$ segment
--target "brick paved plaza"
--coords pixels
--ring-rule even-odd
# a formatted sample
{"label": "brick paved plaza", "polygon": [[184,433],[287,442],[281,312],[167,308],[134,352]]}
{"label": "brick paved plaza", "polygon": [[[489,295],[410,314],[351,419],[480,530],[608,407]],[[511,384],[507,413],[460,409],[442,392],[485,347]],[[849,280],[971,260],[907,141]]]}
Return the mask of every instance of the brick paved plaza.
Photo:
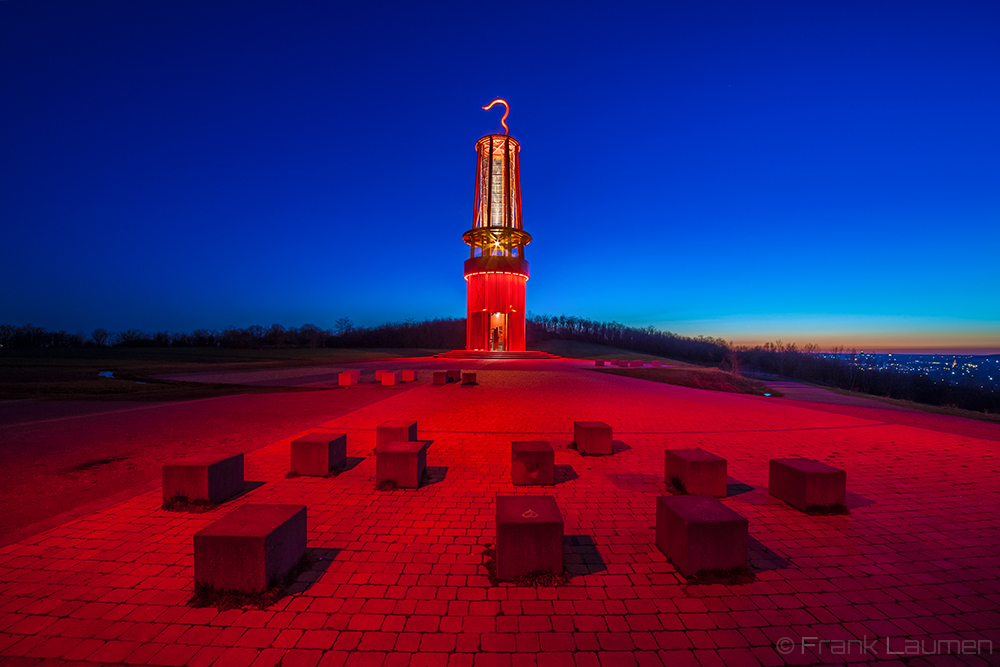
{"label": "brick paved plaza", "polygon": [[[338,366],[363,370],[363,384],[327,392],[332,403],[351,392],[378,392],[379,399],[315,428],[347,433],[348,470],[334,477],[288,477],[290,441],[310,431],[295,433],[246,455],[246,477],[253,489],[206,514],[164,512],[159,488],[0,550],[0,664],[110,664],[266,666],[412,665],[447,666],[775,665],[839,662],[888,665],[1000,664],[1000,427],[891,409],[867,408],[708,392],[592,372],[592,361],[416,361]],[[308,506],[308,546],[319,559],[283,599],[264,611],[188,607],[193,590],[193,533],[241,505],[251,503],[302,503]],[[749,519],[749,557],[755,583],[690,585],[654,545],[655,500],[668,492],[663,479],[664,449],[700,447],[728,459],[727,506]],[[569,584],[547,588],[490,585],[484,552],[494,539],[495,497],[499,494],[554,494],[565,520],[564,558]],[[809,516],[767,495],[768,459],[803,456],[847,470],[847,515]],[[419,440],[433,440],[427,455],[430,482],[415,490],[375,490],[375,427],[386,420],[417,420]],[[554,487],[514,487],[509,476],[511,440],[549,440],[556,450]],[[575,420],[604,421],[614,428],[614,454],[586,458],[569,448]],[[477,371],[478,386],[432,385],[431,369],[460,368]],[[418,368],[418,382],[382,388],[373,382],[374,369]],[[316,368],[300,372],[303,385],[329,383]]]}

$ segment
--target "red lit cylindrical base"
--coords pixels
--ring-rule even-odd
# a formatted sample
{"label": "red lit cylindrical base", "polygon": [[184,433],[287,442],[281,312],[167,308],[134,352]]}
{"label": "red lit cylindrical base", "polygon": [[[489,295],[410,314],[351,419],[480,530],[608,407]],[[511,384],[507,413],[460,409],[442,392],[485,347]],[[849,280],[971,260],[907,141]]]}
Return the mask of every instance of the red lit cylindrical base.
{"label": "red lit cylindrical base", "polygon": [[489,272],[467,275],[467,349],[483,351],[525,351],[525,305],[527,276],[515,273],[500,273]]}

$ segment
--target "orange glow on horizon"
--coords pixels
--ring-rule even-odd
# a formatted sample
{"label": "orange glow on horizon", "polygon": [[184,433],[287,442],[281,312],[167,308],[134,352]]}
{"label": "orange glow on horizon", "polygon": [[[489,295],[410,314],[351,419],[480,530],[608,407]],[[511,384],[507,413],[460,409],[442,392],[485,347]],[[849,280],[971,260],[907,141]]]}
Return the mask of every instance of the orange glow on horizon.
{"label": "orange glow on horizon", "polygon": [[795,342],[800,349],[805,344],[815,344],[824,352],[837,348],[875,353],[922,354],[998,354],[1000,350],[995,336],[984,336],[971,332],[964,334],[952,332],[929,331],[925,332],[852,332],[848,333],[806,332],[799,331],[794,335],[779,335],[776,331],[772,335],[734,336],[731,341],[734,345],[752,347],[779,340],[788,343]]}
{"label": "orange glow on horizon", "polygon": [[505,107],[505,112],[502,118],[501,123],[505,130],[505,134],[509,135],[509,128],[505,122],[510,110],[509,105],[507,101],[503,99],[498,97],[486,106],[482,107],[484,110],[488,110],[498,103],[502,103]]}
{"label": "orange glow on horizon", "polygon": [[736,315],[718,318],[665,321],[651,323],[656,327],[686,336],[704,335],[723,339],[737,346],[755,347],[770,342],[796,343],[799,350],[806,345],[816,345],[823,351],[839,348],[870,352],[921,354],[1000,354],[1000,330],[993,322],[946,318],[838,314],[804,315]]}

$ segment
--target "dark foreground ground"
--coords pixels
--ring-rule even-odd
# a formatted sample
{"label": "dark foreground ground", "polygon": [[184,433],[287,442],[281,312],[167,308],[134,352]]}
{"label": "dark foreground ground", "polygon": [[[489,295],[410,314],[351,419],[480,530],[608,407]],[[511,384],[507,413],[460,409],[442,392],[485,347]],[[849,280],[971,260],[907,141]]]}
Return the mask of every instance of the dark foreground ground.
{"label": "dark foreground ground", "polygon": [[[51,520],[49,530],[21,525],[25,537],[0,548],[0,659],[4,664],[299,665],[756,665],[851,663],[889,665],[996,664],[1000,642],[1000,485],[1000,427],[983,423],[868,405],[835,405],[703,391],[592,372],[590,361],[462,362],[480,373],[478,386],[430,385],[430,368],[455,366],[453,361],[360,364],[366,374],[385,366],[421,368],[419,382],[386,389],[375,385],[292,394],[238,396],[163,406],[102,406],[103,414],[84,415],[69,405],[57,417],[22,413],[0,426],[4,439],[35,455],[4,453],[3,469],[26,498],[21,507],[44,503],[48,491],[76,475],[104,491],[100,506],[76,506],[77,518]],[[266,609],[192,609],[192,537],[195,531],[246,502],[304,503],[309,507],[309,545],[318,559],[281,601]],[[667,493],[662,472],[664,448],[703,447],[729,460],[729,506],[750,520],[752,582],[704,585],[684,579],[653,545],[654,498]],[[520,588],[491,582],[487,569],[496,494],[553,494],[565,518],[567,585]],[[246,451],[251,491],[207,514],[162,511],[157,475],[164,458],[203,448]],[[804,455],[848,470],[847,515],[809,516],[767,495],[767,460]],[[420,439],[431,439],[429,483],[416,490],[377,491],[374,487],[374,427],[384,420],[417,419]],[[287,478],[289,441],[318,427],[345,432],[353,466],[334,478]],[[511,486],[509,442],[545,438],[556,446],[557,484],[545,489]],[[608,457],[583,457],[567,447],[576,420],[603,420],[615,427],[615,453]],[[290,383],[275,370],[227,378],[241,384]],[[313,387],[329,382],[322,373],[301,373],[296,381]],[[11,471],[36,466],[18,482]]]}

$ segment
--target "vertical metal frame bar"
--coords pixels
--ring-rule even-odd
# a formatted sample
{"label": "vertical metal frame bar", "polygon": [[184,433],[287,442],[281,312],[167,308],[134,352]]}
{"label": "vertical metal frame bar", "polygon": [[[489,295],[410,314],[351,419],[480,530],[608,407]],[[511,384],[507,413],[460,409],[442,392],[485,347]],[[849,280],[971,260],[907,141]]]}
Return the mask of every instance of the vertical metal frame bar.
{"label": "vertical metal frame bar", "polygon": [[514,164],[514,196],[513,196],[516,208],[516,214],[517,218],[515,227],[518,229],[523,229],[520,186],[519,159],[519,154]]}
{"label": "vertical metal frame bar", "polygon": [[492,227],[492,204],[493,190],[492,186],[493,182],[493,170],[492,166],[493,156],[493,138],[491,134],[487,141],[489,147],[487,160],[488,170],[488,194],[486,214],[486,226]]}
{"label": "vertical metal frame bar", "polygon": [[481,203],[480,199],[481,197],[481,159],[479,147],[477,143],[477,168],[475,177],[476,181],[475,186],[474,205],[473,222],[472,229],[476,228],[480,226],[480,209]]}
{"label": "vertical metal frame bar", "polygon": [[503,190],[507,201],[504,202],[504,216],[503,227],[511,227],[513,223],[511,216],[512,216],[510,191],[511,187],[510,156],[510,138],[506,135],[504,146],[504,165],[503,176],[504,174]]}

